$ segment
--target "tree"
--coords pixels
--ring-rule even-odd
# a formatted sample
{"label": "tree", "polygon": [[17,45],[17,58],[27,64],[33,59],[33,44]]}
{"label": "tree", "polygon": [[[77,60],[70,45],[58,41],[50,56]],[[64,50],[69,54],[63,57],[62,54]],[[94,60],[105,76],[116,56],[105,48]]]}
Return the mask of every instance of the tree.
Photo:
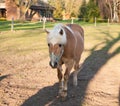
{"label": "tree", "polygon": [[120,0],[106,0],[106,4],[108,5],[110,11],[111,17],[110,17],[113,22],[120,22]]}
{"label": "tree", "polygon": [[95,17],[100,17],[100,12],[98,7],[95,1],[94,0],[90,0],[87,5],[87,13],[89,20],[90,21],[94,21]]}
{"label": "tree", "polygon": [[55,6],[55,9],[53,13],[54,18],[62,18],[62,16],[64,8],[64,0],[48,0],[49,4],[53,6],[54,8]]}
{"label": "tree", "polygon": [[25,20],[25,15],[32,4],[33,4],[37,2],[37,0],[14,0],[14,1],[19,8],[20,10],[20,20]]}
{"label": "tree", "polygon": [[82,0],[82,4],[79,11],[79,16],[77,17],[81,18],[85,19],[83,20],[86,21],[88,17],[87,16],[87,7],[86,0]]}
{"label": "tree", "polygon": [[62,1],[58,0],[56,0],[56,1],[55,5],[54,5],[56,9],[53,14],[55,18],[62,18],[63,5]]}
{"label": "tree", "polygon": [[57,9],[54,11],[54,17],[57,18],[55,17],[59,18],[63,18],[63,16],[66,16],[70,18],[73,17],[77,17],[79,14],[79,8],[81,4],[81,1],[79,0],[49,0],[49,3]]}
{"label": "tree", "polygon": [[108,0],[110,1],[106,0],[106,6],[107,4],[110,12],[110,17],[107,18],[110,18],[112,21],[113,13],[111,2],[112,1]]}
{"label": "tree", "polygon": [[89,0],[89,1],[86,5],[86,0],[83,0],[83,1],[82,5],[80,9],[80,13],[79,17],[82,18],[88,19],[86,20],[89,21],[93,22],[95,18],[96,17],[100,17],[100,13],[99,9],[97,5],[97,1],[96,3],[95,0]]}
{"label": "tree", "polygon": [[120,1],[118,0],[113,0],[113,21],[115,22],[119,22],[120,20],[119,21],[120,17],[120,10],[119,5],[120,7]]}

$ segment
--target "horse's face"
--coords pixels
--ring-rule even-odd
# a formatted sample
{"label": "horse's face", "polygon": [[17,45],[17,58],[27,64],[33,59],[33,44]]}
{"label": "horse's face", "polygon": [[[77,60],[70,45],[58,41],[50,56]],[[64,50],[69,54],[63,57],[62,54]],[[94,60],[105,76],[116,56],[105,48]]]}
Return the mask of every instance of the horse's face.
{"label": "horse's face", "polygon": [[57,68],[58,65],[62,55],[63,55],[63,53],[64,49],[62,44],[56,44],[54,45],[50,43],[48,43],[49,50],[50,62],[49,63],[52,68]]}
{"label": "horse's face", "polygon": [[61,28],[59,31],[57,27],[57,30],[47,31],[46,29],[46,31],[48,35],[47,39],[49,50],[50,62],[49,63],[52,68],[57,68],[57,67],[59,64],[59,62],[63,54],[64,50],[64,45],[66,42],[66,37],[65,33]]}

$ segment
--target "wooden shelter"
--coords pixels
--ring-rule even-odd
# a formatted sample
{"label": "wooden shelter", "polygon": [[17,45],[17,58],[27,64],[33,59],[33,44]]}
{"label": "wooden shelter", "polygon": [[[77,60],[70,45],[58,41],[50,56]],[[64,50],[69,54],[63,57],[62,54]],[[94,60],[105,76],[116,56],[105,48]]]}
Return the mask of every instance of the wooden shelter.
{"label": "wooden shelter", "polygon": [[0,18],[6,17],[6,11],[5,6],[6,8],[4,1],[1,0],[0,3]]}
{"label": "wooden shelter", "polygon": [[[34,15],[32,20],[41,19],[39,18],[46,17],[47,19],[48,20],[53,20],[53,12],[55,9],[55,8],[46,3],[42,1],[40,1],[30,7],[30,12],[33,12],[31,13],[36,14]],[[28,15],[30,19],[31,19],[31,15]]]}
{"label": "wooden shelter", "polygon": [[[52,20],[53,18],[53,12],[55,8],[51,6],[45,2],[41,1],[37,1],[39,2],[36,2],[36,4],[32,5],[26,13],[25,15],[25,19],[28,20],[41,20],[39,19],[45,16],[47,19],[48,20]],[[14,0],[4,0],[1,2],[0,0],[0,18],[4,17],[5,18],[7,19],[5,20],[12,20],[10,19],[14,18],[14,20],[19,20],[20,15],[20,11],[19,7],[15,4]]]}

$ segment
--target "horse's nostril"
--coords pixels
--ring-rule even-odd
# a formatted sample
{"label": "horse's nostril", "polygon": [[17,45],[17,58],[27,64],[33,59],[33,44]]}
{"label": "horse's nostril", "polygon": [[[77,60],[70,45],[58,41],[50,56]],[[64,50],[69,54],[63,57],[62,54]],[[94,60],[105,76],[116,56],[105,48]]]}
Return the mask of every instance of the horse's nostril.
{"label": "horse's nostril", "polygon": [[54,67],[57,67],[57,62],[55,62],[54,65]]}
{"label": "horse's nostril", "polygon": [[53,68],[57,68],[57,62],[52,63],[50,60],[49,65]]}

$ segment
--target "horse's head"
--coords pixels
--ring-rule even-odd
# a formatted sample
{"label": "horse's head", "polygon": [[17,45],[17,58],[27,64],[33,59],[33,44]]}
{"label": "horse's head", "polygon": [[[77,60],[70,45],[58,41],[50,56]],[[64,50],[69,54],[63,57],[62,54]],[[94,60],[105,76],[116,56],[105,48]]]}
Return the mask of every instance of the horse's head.
{"label": "horse's head", "polygon": [[64,25],[59,24],[52,29],[54,30],[48,31],[46,29],[47,35],[48,33],[47,40],[47,41],[49,49],[50,62],[49,63],[52,68],[57,68],[57,67],[59,64],[59,62],[63,54],[64,50],[64,46],[67,40],[66,39],[66,34],[62,26]]}

